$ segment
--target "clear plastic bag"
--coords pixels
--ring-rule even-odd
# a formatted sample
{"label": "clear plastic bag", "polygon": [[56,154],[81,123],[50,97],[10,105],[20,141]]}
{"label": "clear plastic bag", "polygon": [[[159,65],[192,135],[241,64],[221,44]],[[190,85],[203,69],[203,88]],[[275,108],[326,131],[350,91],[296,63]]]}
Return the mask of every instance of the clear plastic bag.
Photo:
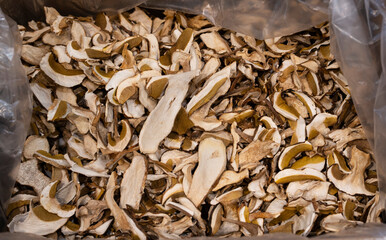
{"label": "clear plastic bag", "polygon": [[[378,175],[381,206],[386,207],[386,146],[386,88],[386,5],[384,0],[287,0],[178,0],[112,0],[108,1],[98,0],[72,0],[66,1],[44,0],[0,0],[0,5],[4,12],[21,24],[33,19],[43,19],[43,6],[53,6],[63,14],[82,15],[91,15],[101,11],[124,11],[141,4],[146,7],[161,9],[173,9],[195,14],[203,14],[215,24],[227,28],[262,39],[286,35],[303,30],[330,19],[333,53],[337,59],[350,86],[355,106],[375,155]],[[0,188],[2,192],[0,196],[0,203],[3,210],[11,191],[17,171],[24,139],[27,133],[31,110],[30,93],[19,58],[20,45],[16,36],[18,32],[13,21],[6,20],[3,14],[0,10],[0,126]],[[385,239],[386,227],[382,224],[366,224],[335,234],[329,234],[317,237],[317,239]],[[283,239],[289,236],[275,235],[265,236],[265,239]],[[304,239],[292,235],[290,239]],[[13,238],[8,234],[5,238]]]}

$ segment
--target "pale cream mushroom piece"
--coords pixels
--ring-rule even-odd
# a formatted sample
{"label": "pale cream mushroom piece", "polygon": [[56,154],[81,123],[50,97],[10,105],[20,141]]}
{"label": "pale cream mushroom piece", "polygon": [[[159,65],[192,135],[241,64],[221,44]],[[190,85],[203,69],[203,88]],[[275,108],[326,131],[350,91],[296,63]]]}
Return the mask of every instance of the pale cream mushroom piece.
{"label": "pale cream mushroom piece", "polygon": [[120,207],[125,209],[128,205],[134,209],[138,210],[140,205],[141,200],[145,185],[147,170],[147,166],[145,157],[138,154],[133,157],[130,167],[124,172],[121,184],[121,190]]}
{"label": "pale cream mushroom piece", "polygon": [[41,137],[34,135],[30,135],[26,140],[24,144],[23,155],[26,159],[32,159],[34,155],[37,151],[42,150],[48,152],[50,148],[47,138]]}
{"label": "pale cream mushroom piece", "polygon": [[30,86],[32,91],[34,95],[38,100],[43,107],[48,110],[52,104],[52,93],[51,89],[47,88],[43,85],[38,83],[30,83]]}
{"label": "pale cream mushroom piece", "polygon": [[59,183],[59,181],[55,181],[46,186],[42,191],[40,195],[40,202],[42,207],[49,212],[57,215],[60,217],[66,218],[70,217],[75,214],[76,208],[75,206],[67,205],[61,205],[55,196],[57,191],[57,187]]}
{"label": "pale cream mushroom piece", "polygon": [[40,194],[44,188],[46,186],[50,183],[50,179],[41,172],[38,167],[38,160],[34,159],[32,159],[25,162],[21,162],[18,173],[16,177],[16,181],[21,184],[24,185],[29,186],[33,188],[37,194]]}
{"label": "pale cream mushroom piece", "polygon": [[187,197],[196,205],[194,206],[199,206],[213,187],[213,186],[218,179],[226,168],[226,157],[225,146],[222,141],[212,138],[207,138],[200,142],[198,153],[199,153],[199,161],[198,166],[196,170],[193,175],[192,183]]}
{"label": "pale cream mushroom piece", "polygon": [[125,213],[123,209],[119,208],[118,204],[115,202],[114,197],[114,193],[117,187],[116,186],[117,175],[116,172],[112,172],[110,176],[106,187],[105,200],[109,209],[110,209],[112,214],[114,218],[114,222],[113,224],[115,229],[123,232],[127,232],[130,231],[135,236],[133,237],[137,237],[142,240],[146,240],[147,238],[145,234],[139,229],[137,225],[132,218]]}
{"label": "pale cream mushroom piece", "polygon": [[370,155],[360,150],[355,146],[351,150],[351,155],[350,164],[352,168],[350,173],[345,173],[341,172],[337,164],[333,164],[327,171],[327,175],[330,181],[340,190],[351,195],[360,194],[371,196],[375,195],[375,193],[370,191],[366,188],[365,181],[365,176],[364,174],[366,169],[370,164],[371,160],[370,159]]}
{"label": "pale cream mushroom piece", "polygon": [[30,45],[26,44],[22,46],[21,51],[21,58],[26,62],[32,65],[39,65],[40,62],[43,57],[47,54],[49,50],[45,47],[37,47]]}
{"label": "pale cream mushroom piece", "polygon": [[62,218],[54,214],[48,212],[41,206],[37,206],[33,208],[31,205],[31,209],[29,212],[15,216],[9,224],[7,225],[11,233],[12,232],[20,232],[36,234],[41,236],[49,234],[55,232],[60,228],[67,222],[68,218]]}
{"label": "pale cream mushroom piece", "polygon": [[225,53],[229,53],[231,50],[226,41],[220,36],[218,32],[213,31],[213,32],[201,34],[200,37],[201,39],[208,48],[214,49],[217,53],[221,54]]}
{"label": "pale cream mushroom piece", "polygon": [[169,83],[164,95],[158,103],[156,107],[149,115],[143,126],[143,127],[139,135],[139,144],[141,152],[146,153],[152,153],[156,152],[159,144],[171,131],[174,123],[174,120],[181,107],[182,101],[183,101],[188,90],[190,80],[198,74],[198,70],[185,73],[177,74],[169,78]]}
{"label": "pale cream mushroom piece", "polygon": [[85,77],[85,75],[82,70],[71,69],[71,70],[65,68],[64,66],[57,62],[55,60],[52,53],[47,53],[42,59],[40,63],[40,67],[43,72],[48,76],[56,83],[61,86],[66,87],[72,87],[81,84],[83,80]]}

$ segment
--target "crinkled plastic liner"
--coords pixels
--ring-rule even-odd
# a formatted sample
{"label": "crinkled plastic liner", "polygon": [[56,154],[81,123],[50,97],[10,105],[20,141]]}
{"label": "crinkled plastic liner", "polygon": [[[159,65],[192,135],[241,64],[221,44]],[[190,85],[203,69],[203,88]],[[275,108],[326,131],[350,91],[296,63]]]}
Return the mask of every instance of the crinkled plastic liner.
{"label": "crinkled plastic liner", "polygon": [[[173,9],[195,14],[203,14],[215,24],[227,28],[262,39],[291,34],[321,23],[329,19],[331,28],[331,42],[333,51],[350,86],[357,112],[375,153],[380,193],[380,205],[386,207],[386,133],[386,3],[382,0],[257,0],[108,0],[70,0],[66,1],[48,0],[0,0],[0,7],[21,25],[32,19],[44,20],[43,6],[53,6],[63,14],[82,15],[91,15],[101,11],[124,11],[141,4],[146,7],[161,9]],[[20,46],[16,24],[5,16],[0,9],[0,176],[0,207],[4,210],[6,202],[10,195],[17,172],[24,139],[27,133],[31,114],[31,96],[25,75],[19,59]],[[386,225],[369,223],[339,233],[323,235],[315,239],[386,239]],[[271,234],[263,239],[287,239],[289,235]],[[14,239],[18,236],[9,233],[0,236],[3,239]],[[0,212],[0,226],[4,227],[5,216]],[[305,239],[292,235],[290,239]],[[262,237],[257,237],[248,239],[262,239]]]}

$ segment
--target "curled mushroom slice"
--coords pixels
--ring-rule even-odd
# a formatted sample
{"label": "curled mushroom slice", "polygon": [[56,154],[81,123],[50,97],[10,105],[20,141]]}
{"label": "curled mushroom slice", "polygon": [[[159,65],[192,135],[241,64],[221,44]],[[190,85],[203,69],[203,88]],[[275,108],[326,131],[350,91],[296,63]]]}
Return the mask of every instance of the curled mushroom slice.
{"label": "curled mushroom slice", "polygon": [[210,221],[211,231],[212,235],[215,235],[219,229],[221,225],[224,212],[223,208],[221,204],[218,204],[215,208],[211,216],[211,223]]}
{"label": "curled mushroom slice", "polygon": [[275,37],[277,38],[266,39],[265,42],[267,45],[273,52],[282,54],[291,52],[297,47],[292,45],[287,45],[277,42],[282,38],[280,37]]}
{"label": "curled mushroom slice", "polygon": [[82,70],[71,69],[71,70],[64,68],[64,66],[57,62],[56,62],[52,53],[47,53],[42,59],[40,63],[40,67],[43,72],[48,76],[56,83],[61,86],[66,87],[72,87],[78,85],[82,82],[85,77],[85,75]]}
{"label": "curled mushroom slice", "polygon": [[299,118],[299,114],[295,108],[291,106],[288,105],[282,97],[281,94],[281,92],[275,92],[273,96],[273,106],[276,111],[286,118],[287,118],[290,120],[295,121]]}
{"label": "curled mushroom slice", "polygon": [[217,53],[221,54],[225,53],[229,53],[231,51],[229,45],[228,47],[228,43],[220,36],[218,32],[213,31],[209,33],[201,34],[200,37],[201,39],[208,48],[214,49]]}
{"label": "curled mushroom slice", "polygon": [[320,224],[323,229],[329,231],[333,232],[337,232],[348,228],[356,226],[358,224],[354,221],[350,221],[344,218],[344,216],[340,213],[336,214],[333,214],[328,216],[323,219],[322,219]]}
{"label": "curled mushroom slice", "polygon": [[294,93],[296,96],[304,105],[306,107],[310,117],[313,118],[317,113],[317,109],[313,100],[304,93],[300,92],[294,92]]}
{"label": "curled mushroom slice", "polygon": [[319,155],[316,155],[312,157],[306,156],[300,159],[293,163],[291,167],[292,169],[296,169],[311,168],[316,170],[321,171],[324,169],[325,163],[325,158]]}
{"label": "curled mushroom slice", "polygon": [[240,152],[239,157],[239,163],[241,168],[251,163],[257,163],[268,155],[274,153],[272,152],[276,152],[278,147],[279,147],[279,144],[270,140],[266,141],[261,141],[257,140],[252,142]]}
{"label": "curled mushroom slice", "polygon": [[38,165],[38,160],[34,159],[32,159],[27,161],[20,164],[18,175],[17,174],[16,181],[19,183],[23,185],[30,186],[36,191],[36,193],[40,194],[45,187],[46,186],[50,183],[50,179],[39,170]]}
{"label": "curled mushroom slice", "polygon": [[285,148],[285,149],[281,154],[278,162],[278,166],[280,170],[282,170],[287,167],[289,166],[291,160],[295,157],[300,153],[306,151],[310,151],[314,148],[312,148],[312,144],[308,142],[303,142],[305,143],[301,143]]}
{"label": "curled mushroom slice", "polygon": [[77,41],[71,41],[67,44],[66,49],[66,51],[69,56],[73,59],[77,60],[78,61],[83,61],[89,58],[89,57],[84,49],[82,49],[80,45],[79,45]]}
{"label": "curled mushroom slice", "polygon": [[156,107],[149,115],[139,135],[139,144],[141,152],[146,153],[155,153],[159,144],[171,131],[173,127],[175,119],[181,107],[182,101],[183,101],[188,90],[190,80],[198,74],[198,70],[184,73],[177,74],[169,78],[169,83],[164,95],[158,103]]}
{"label": "curled mushroom slice", "polygon": [[199,153],[199,163],[197,168],[194,173],[191,186],[189,192],[187,196],[195,205],[195,206],[199,206],[213,187],[213,186],[217,180],[221,175],[225,169],[226,163],[226,153],[225,146],[222,141],[212,138],[207,138],[200,142],[198,153]]}
{"label": "curled mushroom slice", "polygon": [[244,169],[244,170],[238,173],[234,171],[230,170],[224,171],[220,178],[218,183],[217,184],[213,189],[213,191],[216,191],[228,185],[234,184],[239,182],[246,178],[248,178],[249,174],[249,173],[248,169]]}
{"label": "curled mushroom slice", "polygon": [[127,120],[122,120],[121,123],[122,128],[118,138],[113,138],[111,134],[109,132],[108,137],[108,147],[111,151],[118,152],[123,151],[129,143],[131,138],[132,138],[132,130]]}
{"label": "curled mushroom slice", "polygon": [[49,107],[47,115],[47,120],[50,121],[54,121],[59,119],[63,119],[67,117],[71,112],[71,106],[66,102],[61,100],[55,99],[52,105]]}
{"label": "curled mushroom slice", "polygon": [[40,150],[45,151],[49,151],[49,149],[50,147],[47,139],[43,137],[41,137],[34,135],[30,135],[26,140],[24,144],[23,152],[23,156],[27,159],[31,159],[36,152]]}
{"label": "curled mushroom slice", "polygon": [[329,137],[333,139],[333,141],[337,143],[337,150],[339,151],[343,151],[343,149],[347,144],[348,143],[352,141],[362,139],[366,139],[365,134],[363,128],[359,127],[361,128],[350,128],[335,130],[328,134]]}
{"label": "curled mushroom slice", "polygon": [[56,200],[55,196],[59,182],[60,181],[56,181],[49,184],[49,185],[44,188],[40,195],[40,202],[43,207],[49,212],[57,215],[60,217],[66,218],[70,217],[74,214],[76,210],[76,206],[65,205],[61,205],[57,199]]}
{"label": "curled mushroom slice", "polygon": [[186,28],[181,34],[176,42],[172,48],[167,51],[164,55],[160,57],[159,61],[161,66],[166,67],[171,66],[172,62],[171,58],[173,53],[177,50],[181,50],[185,52],[187,52],[190,48],[192,44],[193,40],[193,29],[189,28]]}
{"label": "curled mushroom slice", "polygon": [[187,110],[190,116],[190,114],[191,114],[205,104],[213,97],[214,97],[220,87],[226,82],[229,77],[229,73],[224,73],[224,75],[220,75],[213,78],[209,79],[206,86],[196,95],[191,99],[187,106]]}
{"label": "curled mushroom slice", "polygon": [[338,116],[327,113],[321,113],[317,115],[316,115],[310,124],[308,124],[306,128],[307,130],[307,136],[309,140],[314,138],[315,137],[320,133],[323,135],[325,135],[331,130],[327,127],[331,126],[337,122],[337,117]]}
{"label": "curled mushroom slice", "polygon": [[360,150],[355,147],[353,147],[351,151],[351,155],[350,164],[352,167],[351,172],[346,174],[342,172],[337,164],[333,164],[327,171],[327,175],[330,181],[340,190],[347,193],[352,195],[359,194],[369,195],[370,196],[375,195],[375,193],[368,190],[367,189],[365,184],[364,173],[366,169],[370,164],[370,155]]}
{"label": "curled mushroom slice", "polygon": [[168,82],[168,76],[162,75],[164,76],[159,76],[153,77],[151,78],[146,86],[146,89],[149,95],[155,99],[158,99],[161,95],[166,87]]}
{"label": "curled mushroom slice", "polygon": [[329,199],[335,200],[333,196],[329,195],[329,190],[331,183],[327,182],[315,181],[293,181],[288,184],[286,191],[289,200],[294,200],[300,198],[300,197],[306,200],[310,201],[314,200],[317,201],[321,201]]}
{"label": "curled mushroom slice", "polygon": [[336,164],[338,165],[340,170],[345,173],[350,173],[351,171],[349,167],[347,165],[345,158],[336,150],[335,150],[329,154],[327,158],[327,163],[328,167],[333,166],[331,165]]}
{"label": "curled mushroom slice", "polygon": [[104,173],[97,172],[93,170],[89,169],[86,168],[78,165],[79,164],[72,160],[71,160],[69,156],[66,154],[64,156],[70,166],[70,170],[74,172],[79,173],[86,176],[91,177],[109,177],[109,175]]}
{"label": "curled mushroom slice", "polygon": [[134,77],[134,79],[138,79],[136,78],[140,77],[135,75],[135,71],[132,69],[126,69],[114,73],[114,74],[110,79],[106,85],[105,88],[107,91],[113,89],[114,89],[122,82],[127,79],[130,79]]}
{"label": "curled mushroom slice", "polygon": [[38,206],[33,208],[28,212],[20,215],[15,216],[11,222],[8,225],[10,232],[18,232],[31,233],[43,236],[57,231],[60,228],[67,222],[68,218],[62,218],[56,215],[46,211],[42,206]]}
{"label": "curled mushroom slice", "polygon": [[125,232],[130,231],[134,236],[132,237],[136,237],[142,240],[146,240],[147,239],[145,234],[139,229],[137,225],[132,218],[129,217],[118,205],[115,201],[114,198],[114,193],[117,187],[116,186],[117,175],[116,172],[113,172],[110,177],[108,181],[106,189],[105,200],[114,218],[114,227],[118,230]]}
{"label": "curled mushroom slice", "polygon": [[141,76],[137,75],[135,77],[126,79],[119,84],[116,90],[115,96],[119,104],[123,104],[124,103],[137,92],[137,84]]}
{"label": "curled mushroom slice", "polygon": [[300,210],[300,216],[295,216],[294,218],[293,231],[294,234],[300,233],[301,236],[307,236],[310,232],[313,226],[315,221],[318,216],[315,211],[314,207],[312,203],[309,203],[308,205]]}
{"label": "curled mushroom slice", "polygon": [[147,167],[145,157],[141,155],[136,155],[132,160],[130,167],[126,170],[123,176],[121,184],[121,191],[120,208],[126,208],[127,205],[137,210],[139,207],[145,185],[147,171]]}
{"label": "curled mushroom slice", "polygon": [[306,125],[305,120],[301,117],[300,116],[296,122],[292,121],[289,121],[291,127],[294,131],[293,135],[292,136],[290,144],[293,145],[291,144],[301,143],[305,141],[306,137]]}
{"label": "curled mushroom slice", "polygon": [[42,47],[35,47],[31,45],[26,44],[22,46],[21,53],[21,58],[28,63],[32,65],[39,65],[40,62],[44,55],[45,56],[46,55],[48,51],[46,48]]}
{"label": "curled mushroom slice", "polygon": [[34,156],[40,160],[58,168],[66,168],[71,167],[65,159],[63,154],[60,154],[52,155],[48,152],[43,150],[39,150],[35,152]]}
{"label": "curled mushroom slice", "polygon": [[326,178],[324,174],[319,171],[316,170],[311,168],[306,168],[302,170],[289,169],[285,169],[277,173],[274,178],[274,181],[279,184],[281,183],[282,184],[295,181],[308,180],[313,180],[326,181]]}

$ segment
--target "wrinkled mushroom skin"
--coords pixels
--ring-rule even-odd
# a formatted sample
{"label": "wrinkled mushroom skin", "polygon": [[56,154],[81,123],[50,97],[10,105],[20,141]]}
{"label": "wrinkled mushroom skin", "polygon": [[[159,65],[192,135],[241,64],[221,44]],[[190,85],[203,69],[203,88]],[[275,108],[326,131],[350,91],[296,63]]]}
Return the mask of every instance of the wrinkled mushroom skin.
{"label": "wrinkled mushroom skin", "polygon": [[16,184],[6,212],[11,232],[27,232],[60,239],[94,238],[173,239],[208,236],[236,238],[278,232],[291,233],[304,236],[334,232],[366,222],[379,222],[383,208],[379,196],[373,155],[355,111],[347,82],[330,51],[330,35],[328,23],[291,35],[262,40],[213,25],[203,16],[194,16],[171,10],[162,12],[137,7],[118,14],[100,13],[93,17],[63,16],[53,8],[45,7],[46,22],[29,21],[28,26],[19,26],[23,42],[21,57],[34,96],[31,128],[25,142]]}

